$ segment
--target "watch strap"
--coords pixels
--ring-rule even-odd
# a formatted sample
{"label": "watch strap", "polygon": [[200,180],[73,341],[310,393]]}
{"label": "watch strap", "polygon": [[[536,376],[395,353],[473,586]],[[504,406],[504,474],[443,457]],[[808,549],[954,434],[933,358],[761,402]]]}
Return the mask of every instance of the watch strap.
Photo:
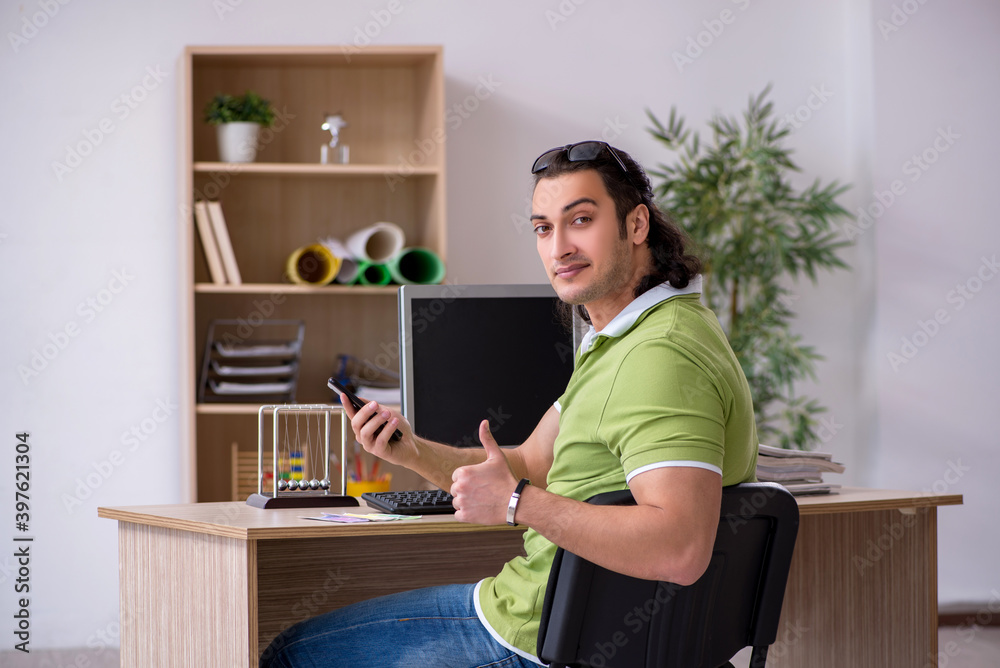
{"label": "watch strap", "polygon": [[509,500],[507,509],[506,520],[507,524],[511,526],[518,526],[514,520],[517,507],[521,494],[525,486],[531,483],[527,478],[522,478],[518,483],[515,490]]}

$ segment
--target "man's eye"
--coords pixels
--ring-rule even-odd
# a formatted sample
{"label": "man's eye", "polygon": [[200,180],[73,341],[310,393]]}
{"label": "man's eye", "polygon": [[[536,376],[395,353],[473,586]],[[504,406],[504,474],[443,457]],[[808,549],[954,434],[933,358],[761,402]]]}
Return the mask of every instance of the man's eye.
{"label": "man's eye", "polygon": [[592,219],[587,216],[579,216],[573,220],[574,225],[575,224],[581,225],[589,223]]}
{"label": "man's eye", "polygon": [[537,235],[541,235],[548,232],[551,228],[547,225],[536,225],[534,228],[534,233]]}

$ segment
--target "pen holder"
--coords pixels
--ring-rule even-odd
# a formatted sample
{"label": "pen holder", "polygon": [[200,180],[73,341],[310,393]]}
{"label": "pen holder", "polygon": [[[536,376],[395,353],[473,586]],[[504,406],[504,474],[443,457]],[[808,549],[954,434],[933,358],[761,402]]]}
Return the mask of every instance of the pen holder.
{"label": "pen holder", "polygon": [[391,485],[391,473],[385,473],[376,480],[356,481],[348,480],[346,490],[348,496],[359,497],[366,492],[383,492],[390,491]]}

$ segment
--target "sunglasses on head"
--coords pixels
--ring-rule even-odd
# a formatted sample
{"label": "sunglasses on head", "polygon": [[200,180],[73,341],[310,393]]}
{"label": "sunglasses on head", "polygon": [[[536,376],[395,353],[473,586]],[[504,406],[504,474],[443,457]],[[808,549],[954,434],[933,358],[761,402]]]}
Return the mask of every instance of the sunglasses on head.
{"label": "sunglasses on head", "polygon": [[532,165],[531,173],[535,174],[548,168],[556,158],[565,153],[567,158],[570,162],[589,161],[595,160],[605,149],[610,153],[631,182],[627,168],[615,150],[608,143],[601,141],[585,141],[548,150],[539,156]]}

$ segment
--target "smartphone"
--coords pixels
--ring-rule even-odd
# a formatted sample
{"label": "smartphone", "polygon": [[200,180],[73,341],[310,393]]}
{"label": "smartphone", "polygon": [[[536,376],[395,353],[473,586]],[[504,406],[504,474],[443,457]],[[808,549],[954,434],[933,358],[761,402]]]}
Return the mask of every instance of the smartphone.
{"label": "smartphone", "polygon": [[[345,394],[355,409],[360,411],[365,405],[365,403],[336,379],[331,377],[328,381],[328,387],[339,393]],[[388,440],[391,442],[397,441],[402,438],[402,434],[397,428]],[[383,423],[375,432],[375,436],[378,436],[385,425]]]}

